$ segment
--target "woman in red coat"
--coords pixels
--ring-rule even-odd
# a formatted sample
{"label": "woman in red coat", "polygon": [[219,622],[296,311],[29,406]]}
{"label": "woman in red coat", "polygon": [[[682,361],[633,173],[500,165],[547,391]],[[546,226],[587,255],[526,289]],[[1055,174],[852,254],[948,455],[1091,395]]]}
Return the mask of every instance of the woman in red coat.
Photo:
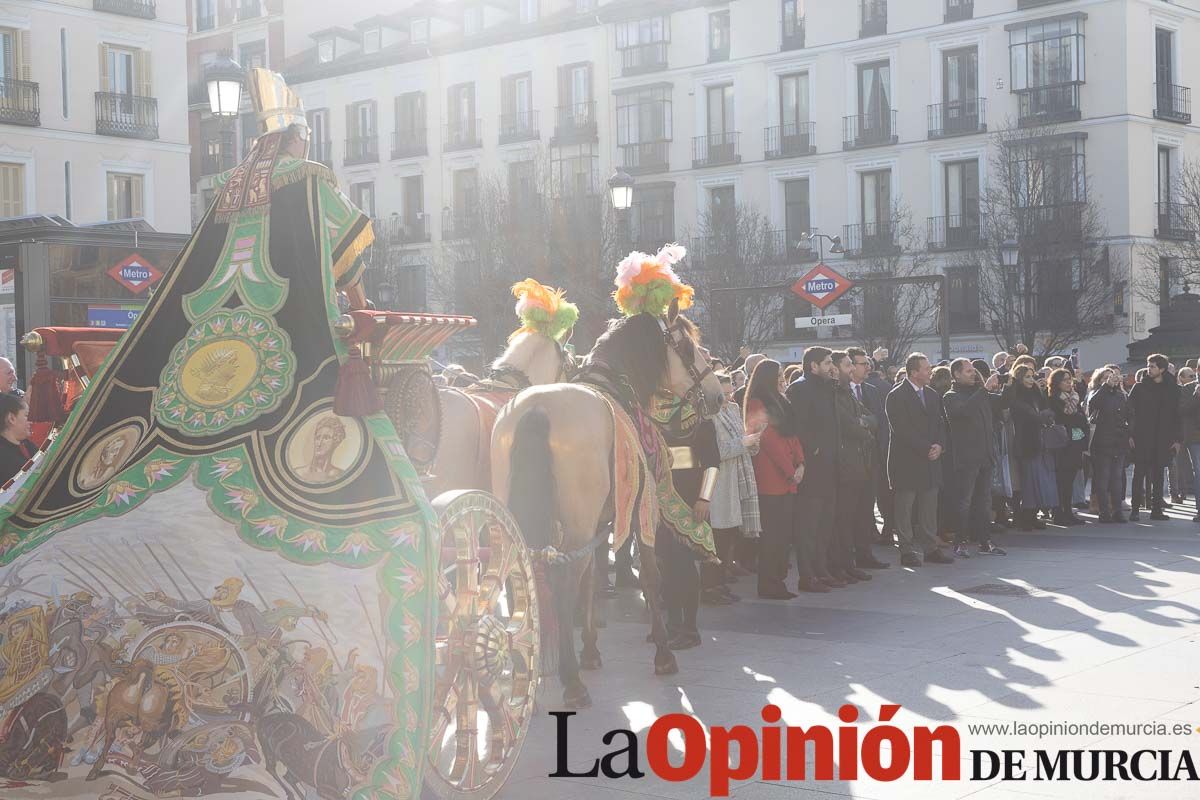
{"label": "woman in red coat", "polygon": [[763,528],[758,571],[758,596],[767,599],[789,599],[797,596],[786,589],[785,583],[790,559],[789,549],[797,488],[804,476],[804,454],[799,439],[790,433],[787,421],[790,417],[790,410],[783,392],[782,374],[779,361],[762,360],[755,368],[746,391],[745,426],[747,433],[762,432],[758,454],[752,457],[758,491],[762,528]]}

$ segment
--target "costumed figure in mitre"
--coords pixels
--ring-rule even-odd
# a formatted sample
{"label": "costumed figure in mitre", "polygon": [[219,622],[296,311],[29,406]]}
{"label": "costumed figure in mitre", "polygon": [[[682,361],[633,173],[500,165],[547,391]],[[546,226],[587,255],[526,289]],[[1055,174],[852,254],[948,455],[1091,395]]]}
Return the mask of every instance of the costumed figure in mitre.
{"label": "costumed figure in mitre", "polygon": [[[662,578],[662,597],[671,649],[687,649],[701,644],[696,621],[701,589],[695,550],[708,560],[713,556],[710,547],[697,548],[697,542],[711,543],[713,534],[706,520],[721,460],[714,423],[686,401],[660,392],[656,394],[650,414],[665,441],[671,467],[672,496],[659,504],[664,518],[655,537],[655,553]],[[678,300],[681,311],[692,306],[695,291],[678,277],[673,268],[687,255],[684,247],[673,244],[665,246],[654,256],[634,251],[619,264],[614,299],[620,311],[627,316],[646,312],[662,317],[673,300]],[[617,556],[618,570],[628,565],[631,557],[624,547]]]}

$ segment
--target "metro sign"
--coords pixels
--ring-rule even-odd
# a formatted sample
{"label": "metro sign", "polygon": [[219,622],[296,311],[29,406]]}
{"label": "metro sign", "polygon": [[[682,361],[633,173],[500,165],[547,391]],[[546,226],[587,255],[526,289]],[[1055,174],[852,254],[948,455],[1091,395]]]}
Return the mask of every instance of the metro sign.
{"label": "metro sign", "polygon": [[807,301],[822,311],[852,288],[856,284],[821,262],[807,274],[792,285],[791,291],[802,300]]}
{"label": "metro sign", "polygon": [[138,253],[134,253],[108,270],[108,274],[116,281],[135,294],[141,294],[161,279],[163,273]]}

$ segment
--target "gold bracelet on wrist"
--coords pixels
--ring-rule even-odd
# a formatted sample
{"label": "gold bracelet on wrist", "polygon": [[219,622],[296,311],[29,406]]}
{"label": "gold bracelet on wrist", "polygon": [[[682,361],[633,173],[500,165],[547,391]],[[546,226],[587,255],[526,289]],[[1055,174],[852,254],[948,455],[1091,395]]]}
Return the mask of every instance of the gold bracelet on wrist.
{"label": "gold bracelet on wrist", "polygon": [[719,471],[719,467],[709,467],[704,471],[699,492],[699,499],[706,502],[710,502],[715,490]]}

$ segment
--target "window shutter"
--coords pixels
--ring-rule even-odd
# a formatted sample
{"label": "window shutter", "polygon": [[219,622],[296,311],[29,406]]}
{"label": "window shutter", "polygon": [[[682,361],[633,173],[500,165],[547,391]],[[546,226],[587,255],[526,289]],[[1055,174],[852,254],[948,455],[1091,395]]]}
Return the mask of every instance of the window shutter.
{"label": "window shutter", "polygon": [[558,69],[558,94],[559,106],[565,108],[571,105],[571,72],[569,66],[560,66]]}
{"label": "window shutter", "polygon": [[358,128],[354,105],[348,105],[346,108],[346,115],[347,123],[346,125],[347,139],[354,139],[358,137]]}
{"label": "window shutter", "polygon": [[144,97],[154,97],[151,70],[151,52],[138,49],[135,53],[135,83],[138,95]]}
{"label": "window shutter", "polygon": [[502,115],[507,116],[513,114],[516,106],[515,99],[515,79],[511,76],[502,78],[502,106],[501,111]]}
{"label": "window shutter", "polygon": [[22,30],[17,33],[15,58],[11,59],[17,79],[25,81],[31,80],[31,68],[30,61],[31,55],[30,34],[29,30]]}
{"label": "window shutter", "polygon": [[145,176],[130,176],[129,179],[131,199],[130,203],[131,211],[131,218],[145,218],[145,213],[143,199]]}
{"label": "window shutter", "polygon": [[100,91],[105,92],[112,92],[112,77],[109,71],[109,48],[107,44],[100,43],[99,48],[99,79]]}
{"label": "window shutter", "polygon": [[112,173],[108,173],[107,178],[107,203],[108,207],[107,216],[108,220],[114,220],[119,218],[117,212],[117,177]]}
{"label": "window shutter", "polygon": [[15,217],[24,215],[24,197],[23,166],[19,164],[2,164],[0,168],[0,217]]}

